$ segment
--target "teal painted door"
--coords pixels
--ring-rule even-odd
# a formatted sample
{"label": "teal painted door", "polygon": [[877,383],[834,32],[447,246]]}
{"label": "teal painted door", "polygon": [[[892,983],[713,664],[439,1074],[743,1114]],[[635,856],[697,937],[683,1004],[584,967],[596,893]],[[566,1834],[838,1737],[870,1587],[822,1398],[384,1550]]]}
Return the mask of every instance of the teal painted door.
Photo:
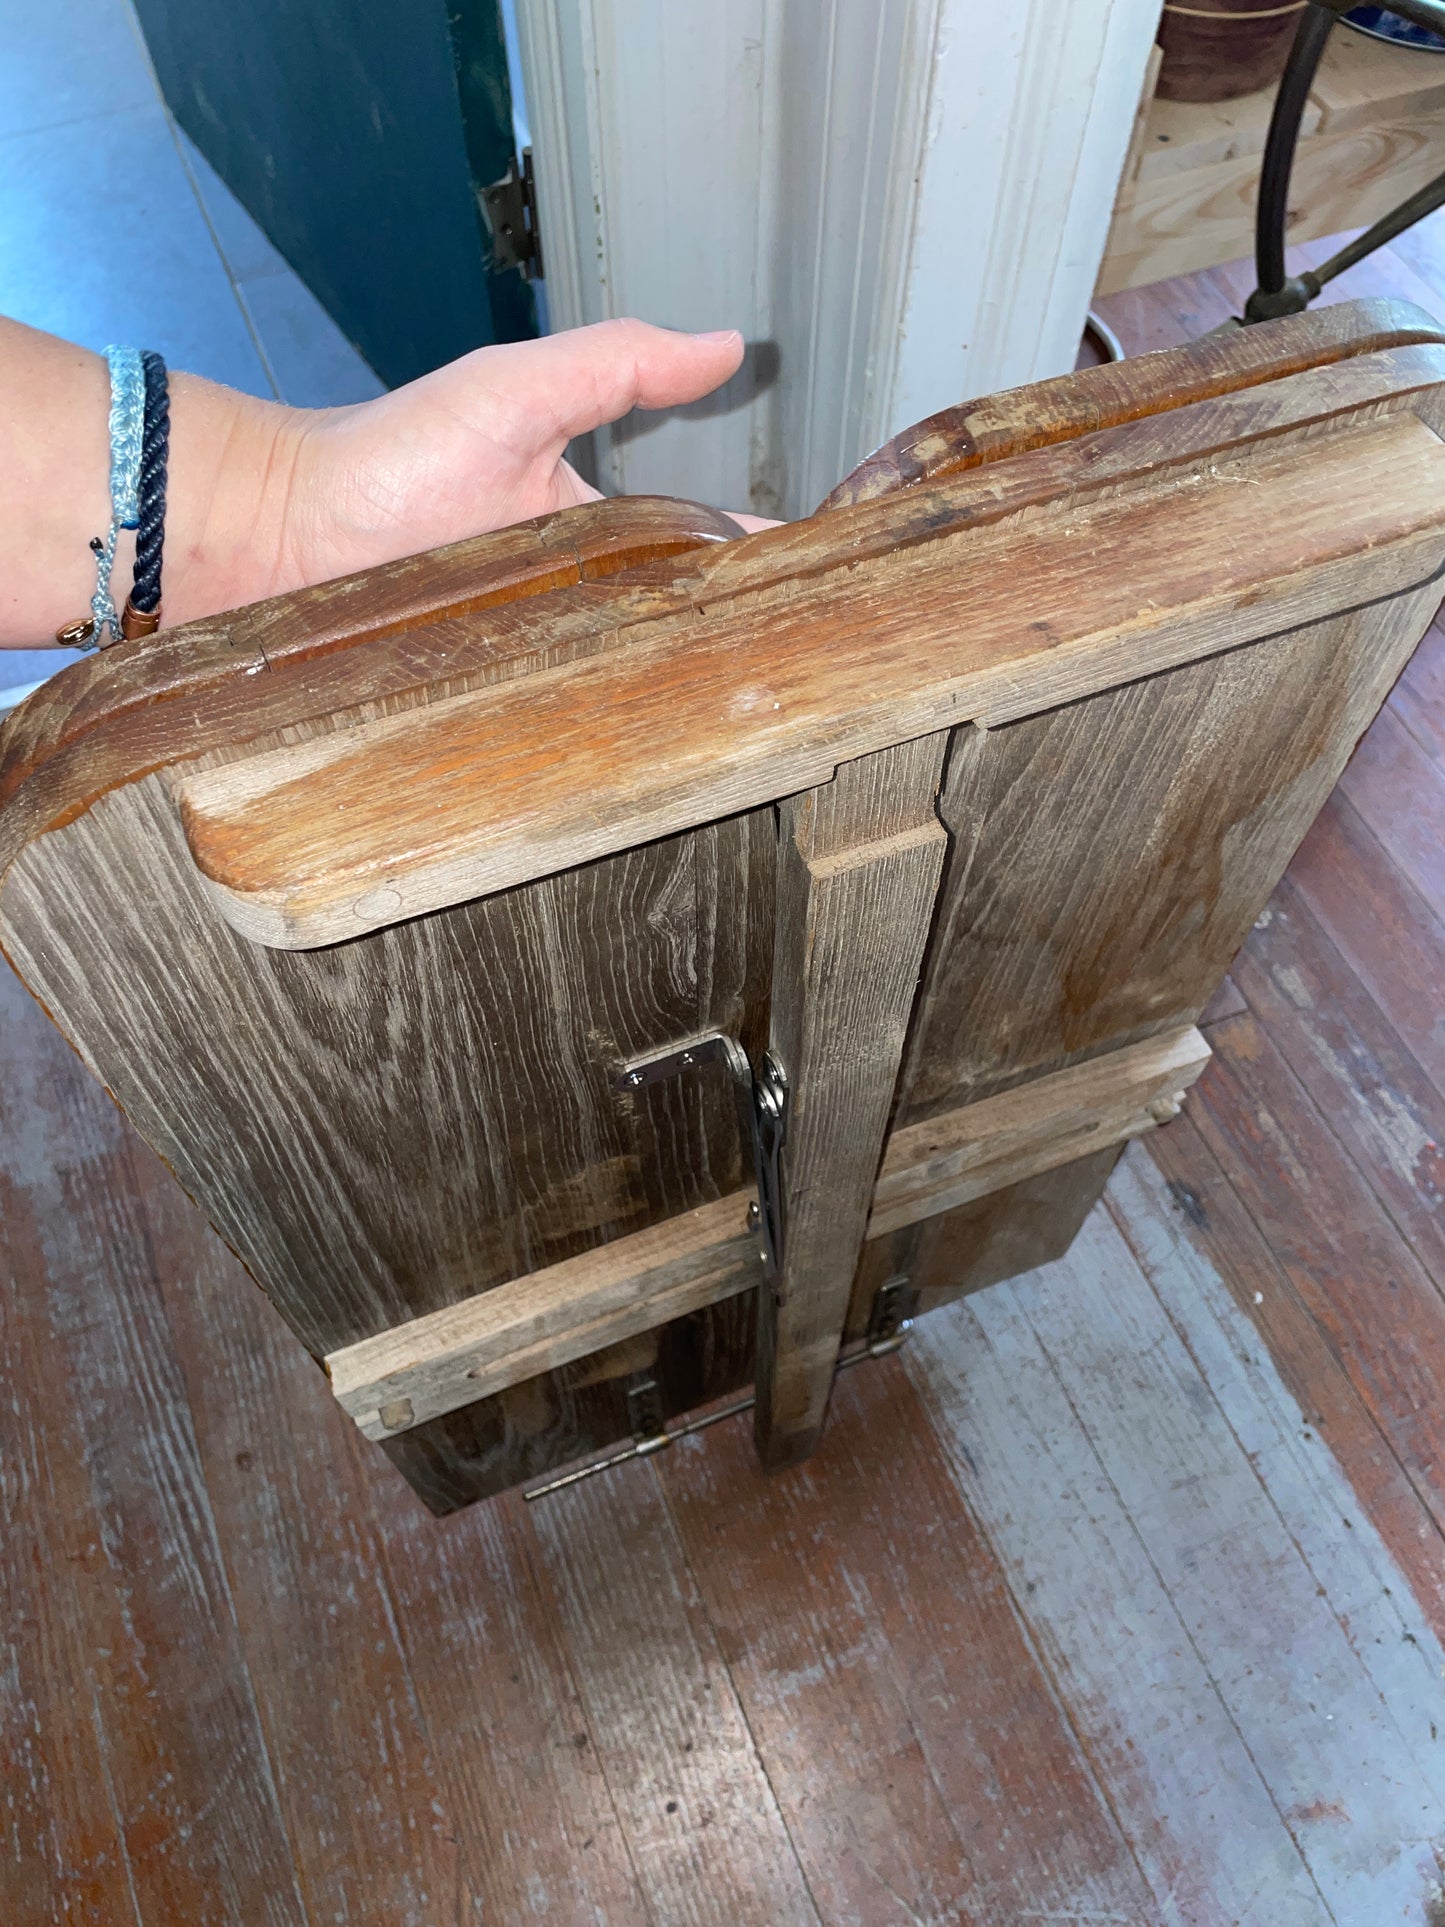
{"label": "teal painted door", "polygon": [[518,269],[496,270],[478,190],[505,175],[513,154],[511,98],[498,0],[137,0],[137,9],[166,98],[178,121],[384,381],[395,386],[480,345],[536,333],[533,292]]}

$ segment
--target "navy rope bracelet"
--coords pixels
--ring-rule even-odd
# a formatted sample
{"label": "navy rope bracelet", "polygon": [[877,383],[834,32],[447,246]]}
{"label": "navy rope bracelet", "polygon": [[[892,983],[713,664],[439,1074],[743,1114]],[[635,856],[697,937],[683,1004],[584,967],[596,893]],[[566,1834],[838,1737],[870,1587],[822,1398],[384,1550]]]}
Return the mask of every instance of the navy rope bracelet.
{"label": "navy rope bracelet", "polygon": [[153,350],[142,352],[145,389],[144,417],[138,491],[139,510],[133,583],[123,617],[123,633],[128,636],[149,634],[159,626],[168,458],[169,404],[167,372],[163,358]]}

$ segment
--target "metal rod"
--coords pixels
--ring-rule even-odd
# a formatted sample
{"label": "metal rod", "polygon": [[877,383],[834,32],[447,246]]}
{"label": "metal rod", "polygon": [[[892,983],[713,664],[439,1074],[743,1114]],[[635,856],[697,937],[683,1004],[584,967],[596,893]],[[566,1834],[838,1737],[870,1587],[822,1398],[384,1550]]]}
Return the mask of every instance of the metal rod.
{"label": "metal rod", "polygon": [[1335,11],[1321,0],[1311,0],[1302,14],[1274,103],[1262,163],[1256,221],[1256,272],[1259,295],[1279,295],[1286,284],[1285,242],[1289,188],[1300,125],[1319,63],[1337,17]]}
{"label": "metal rod", "polygon": [[1085,333],[1093,336],[1107,362],[1119,362],[1126,358],[1125,351],[1118,335],[1100,315],[1091,310],[1086,317]]}
{"label": "metal rod", "polygon": [[1445,203],[1445,173],[1442,173],[1349,243],[1320,266],[1308,272],[1302,279],[1316,283],[1315,291]]}

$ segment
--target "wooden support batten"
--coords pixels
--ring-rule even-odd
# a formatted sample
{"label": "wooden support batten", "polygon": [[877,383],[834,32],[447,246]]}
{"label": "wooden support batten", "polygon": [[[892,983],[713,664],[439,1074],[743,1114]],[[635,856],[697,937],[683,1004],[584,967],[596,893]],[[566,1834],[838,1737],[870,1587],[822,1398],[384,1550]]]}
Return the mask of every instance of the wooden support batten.
{"label": "wooden support batten", "polygon": [[[335,1397],[369,1438],[389,1437],[698,1308],[757,1288],[763,1276],[757,1241],[746,1225],[751,1192],[743,1191],[330,1353],[325,1362]],[[891,1140],[875,1190],[865,1236],[870,1239],[1150,1130],[1168,1117],[1208,1060],[1209,1046],[1191,1025],[1106,1054],[898,1133]]]}

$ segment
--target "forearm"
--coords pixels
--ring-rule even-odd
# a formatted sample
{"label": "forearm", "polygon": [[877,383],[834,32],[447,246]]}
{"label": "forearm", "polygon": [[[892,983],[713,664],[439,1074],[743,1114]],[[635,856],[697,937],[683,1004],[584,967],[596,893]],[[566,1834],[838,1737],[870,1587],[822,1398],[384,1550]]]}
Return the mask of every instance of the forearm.
{"label": "forearm", "polygon": [[[95,558],[88,544],[109,529],[109,377],[104,357],[0,317],[0,544],[6,559],[0,574],[0,647],[49,647],[59,626],[87,615],[95,585]],[[263,402],[182,373],[171,376],[171,414],[164,578],[164,619],[167,625],[248,602],[287,585],[286,507],[300,442],[296,411]],[[130,581],[134,537],[122,535],[112,582],[120,605]]]}

